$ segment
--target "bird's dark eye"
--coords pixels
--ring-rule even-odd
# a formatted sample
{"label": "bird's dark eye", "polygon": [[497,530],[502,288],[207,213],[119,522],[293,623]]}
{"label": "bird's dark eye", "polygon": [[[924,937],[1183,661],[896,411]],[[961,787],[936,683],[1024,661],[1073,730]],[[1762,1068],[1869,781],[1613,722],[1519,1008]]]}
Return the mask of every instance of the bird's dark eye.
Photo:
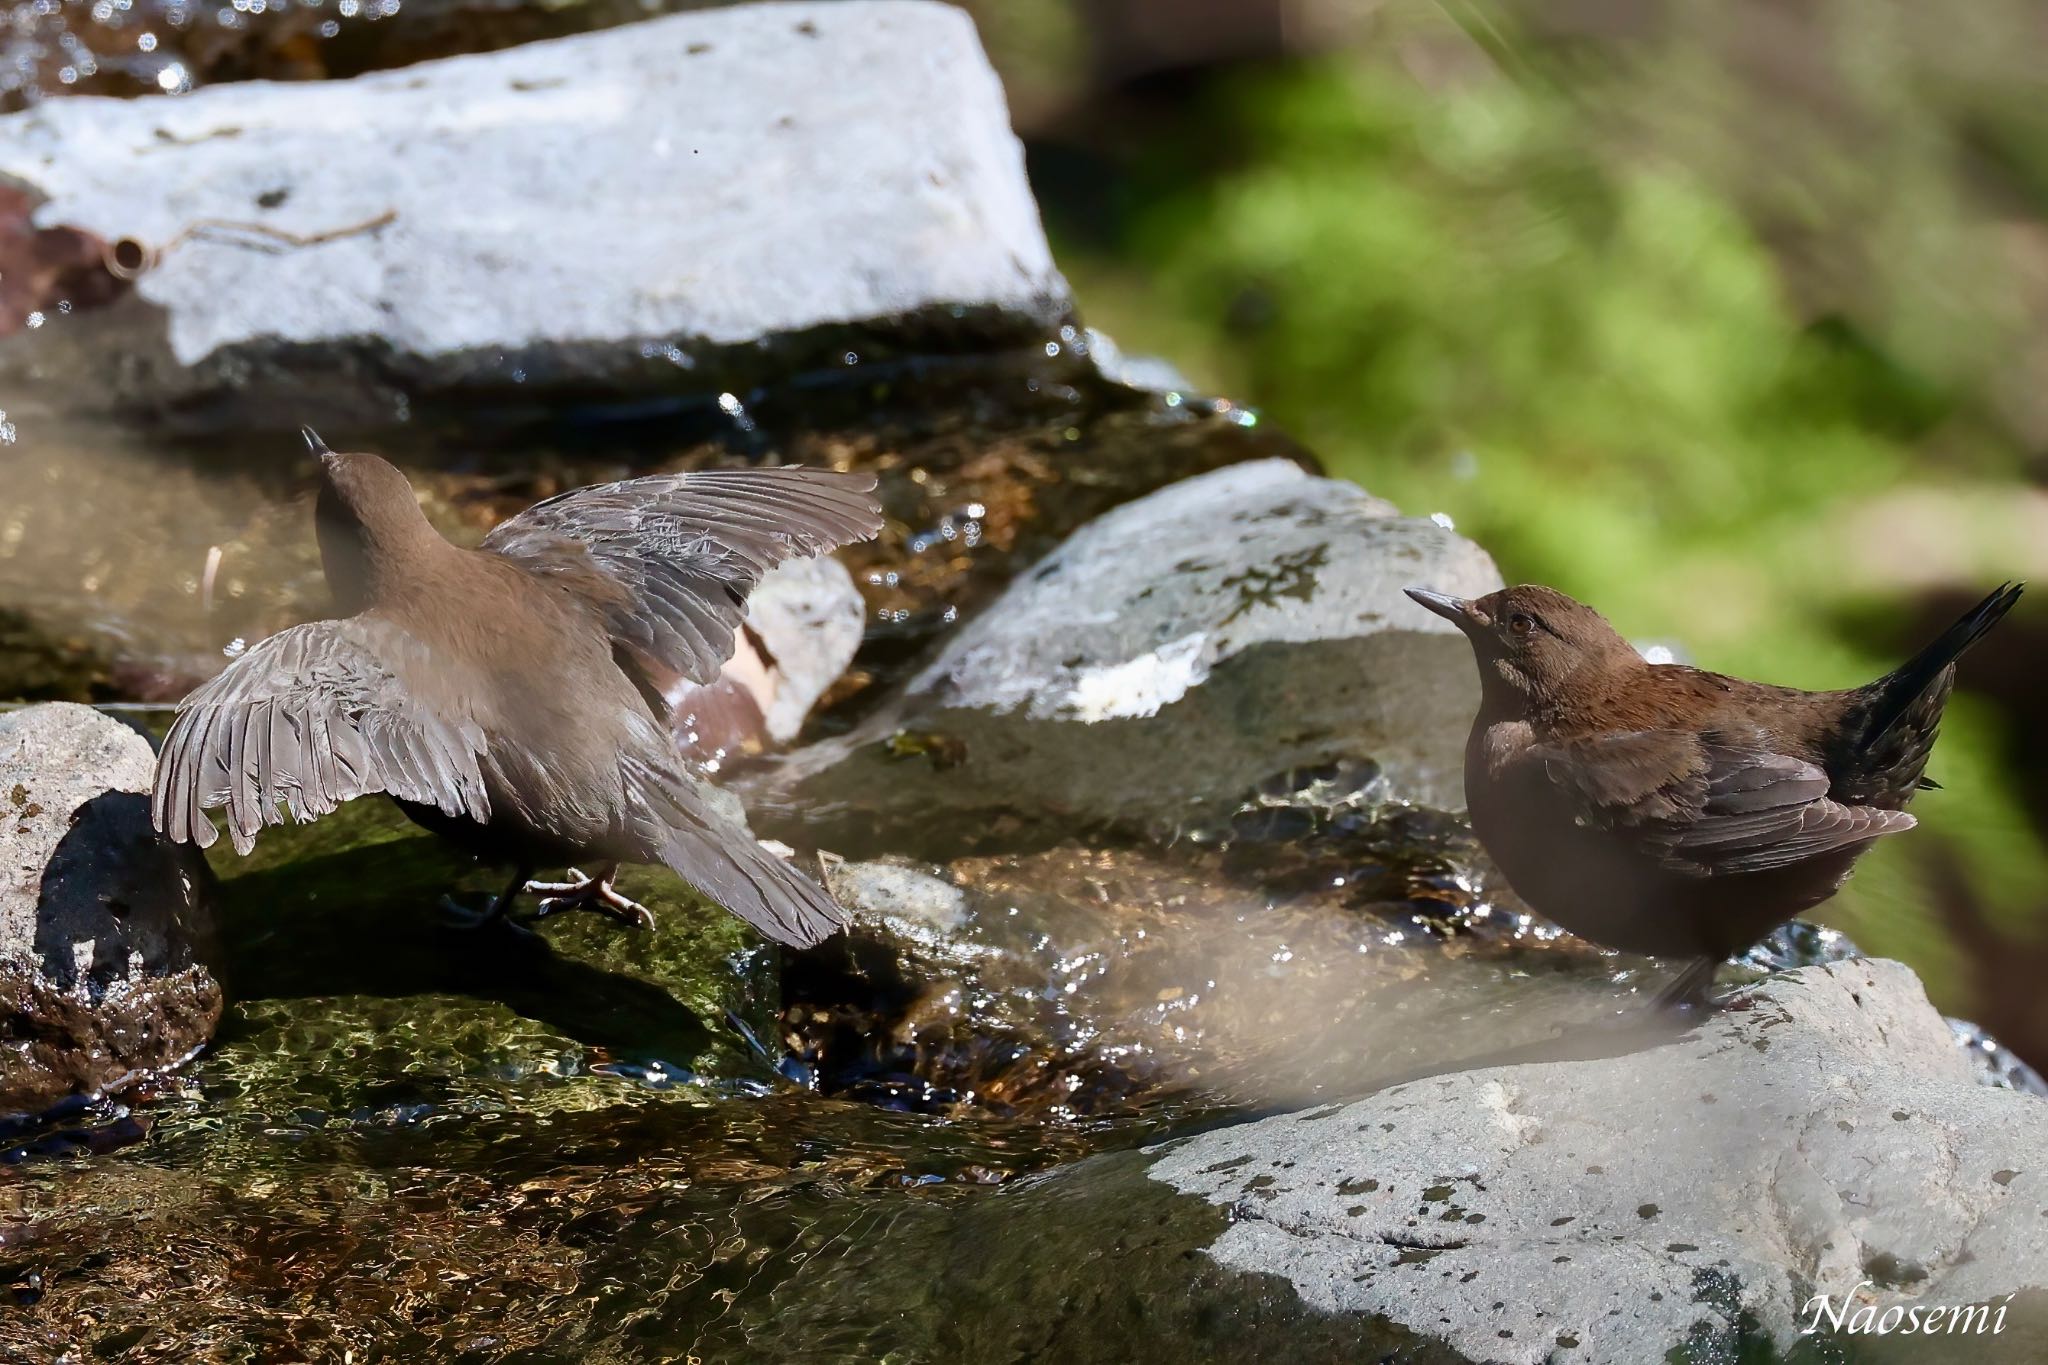
{"label": "bird's dark eye", "polygon": [[1527,614],[1518,612],[1511,616],[1508,623],[1510,631],[1518,637],[1524,637],[1530,634],[1535,624],[1533,618]]}

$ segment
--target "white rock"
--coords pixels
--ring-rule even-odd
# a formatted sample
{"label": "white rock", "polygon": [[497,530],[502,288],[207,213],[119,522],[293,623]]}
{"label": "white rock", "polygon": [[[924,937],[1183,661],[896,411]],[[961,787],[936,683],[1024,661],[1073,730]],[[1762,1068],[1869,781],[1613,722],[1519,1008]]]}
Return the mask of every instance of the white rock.
{"label": "white rock", "polygon": [[156,763],[142,734],[89,707],[53,702],[0,715],[0,1112],[38,1107],[65,1096],[116,1087],[144,1072],[174,1064],[207,1040],[221,1012],[221,991],[200,961],[212,940],[211,878],[197,849],[170,845],[150,829],[147,797]]}
{"label": "white rock", "polygon": [[[355,352],[389,343],[376,364],[447,380],[528,369],[532,385],[615,369],[621,353],[692,366],[706,345],[729,346],[817,327],[965,306],[1049,319],[1063,310],[1067,293],[1048,251],[1000,87],[964,11],[922,0],[855,0],[851,3],[762,4],[680,14],[634,25],[331,82],[224,84],[177,98],[52,100],[0,120],[0,171],[47,197],[34,221],[142,243],[162,253],[135,291],[164,312],[171,355],[184,367],[292,344]],[[14,364],[33,363],[32,339],[15,339]]]}
{"label": "white rock", "polygon": [[772,654],[771,682],[763,709],[766,734],[780,744],[794,739],[816,701],[844,673],[860,646],[865,628],[865,603],[848,570],[834,558],[822,556],[788,561],[769,573],[747,600],[748,622]]}
{"label": "white rock", "polygon": [[[1663,1358],[1686,1341],[1730,1343],[1749,1326],[1785,1349],[1811,1321],[1815,1294],[1883,1307],[1985,1304],[2048,1286],[2048,1103],[1979,1084],[1910,970],[1894,962],[1856,960],[1800,970],[1766,982],[1747,1008],[1725,1012],[1676,1042],[1602,1059],[1495,1068],[1414,1081],[1352,1104],[1208,1133],[1172,1150],[1151,1169],[1155,1178],[1229,1207],[1235,1221],[1210,1253],[1230,1268],[1286,1276],[1309,1304],[1328,1312],[1379,1314],[1478,1360],[1626,1365]],[[1940,1358],[1975,1358],[1951,1336]]]}
{"label": "white rock", "polygon": [[[963,628],[899,698],[857,733],[798,754],[782,778],[816,808],[843,809],[879,828],[896,819],[927,828],[943,814],[986,827],[993,812],[1170,827],[1227,809],[1267,779],[1295,768],[1350,759],[1377,763],[1387,794],[1451,809],[1462,808],[1462,753],[1479,692],[1468,645],[1450,624],[1414,605],[1400,590],[1418,583],[1469,596],[1499,588],[1499,573],[1481,548],[1431,521],[1407,518],[1349,482],[1311,476],[1288,460],[1248,462],[1187,480],[1115,509],[1077,531]],[[938,763],[900,762],[896,734],[937,736]]]}

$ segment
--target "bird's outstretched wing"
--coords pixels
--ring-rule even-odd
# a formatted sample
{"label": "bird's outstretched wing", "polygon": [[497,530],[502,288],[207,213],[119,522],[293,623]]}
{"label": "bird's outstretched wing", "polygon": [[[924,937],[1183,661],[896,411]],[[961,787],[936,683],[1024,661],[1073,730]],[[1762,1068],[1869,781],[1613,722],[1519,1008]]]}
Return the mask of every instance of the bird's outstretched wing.
{"label": "bird's outstretched wing", "polygon": [[823,553],[840,545],[872,537],[882,525],[872,477],[798,466],[656,475],[581,489],[541,502],[493,529],[482,546],[566,583],[604,613],[611,640],[660,686],[674,676],[711,683],[732,653],[748,596],[766,573],[784,560]]}
{"label": "bird's outstretched wing", "polygon": [[661,763],[649,763],[628,757],[623,771],[643,840],[670,869],[773,940],[798,947],[809,947],[840,930],[847,916],[821,885],[762,848],[742,822],[716,809],[697,780]]}
{"label": "bird's outstretched wing", "polygon": [[1584,826],[1635,833],[1647,850],[1672,869],[1710,876],[1764,871],[1793,865],[1832,851],[1914,827],[1915,817],[1902,811],[1841,803],[1830,798],[1828,776],[1819,766],[1790,755],[1684,731],[1654,729],[1581,738],[1535,746],[1530,755]]}
{"label": "bird's outstretched wing", "polygon": [[380,792],[482,822],[489,817],[489,802],[479,763],[486,737],[473,720],[421,702],[418,692],[434,678],[424,647],[399,626],[370,615],[297,626],[264,640],[183,701],[159,756],[150,813],[157,830],[175,841],[210,846],[218,836],[205,811],[223,807],[234,846],[246,854],[263,826],[282,823],[280,804],[298,822],[317,818],[356,796]]}

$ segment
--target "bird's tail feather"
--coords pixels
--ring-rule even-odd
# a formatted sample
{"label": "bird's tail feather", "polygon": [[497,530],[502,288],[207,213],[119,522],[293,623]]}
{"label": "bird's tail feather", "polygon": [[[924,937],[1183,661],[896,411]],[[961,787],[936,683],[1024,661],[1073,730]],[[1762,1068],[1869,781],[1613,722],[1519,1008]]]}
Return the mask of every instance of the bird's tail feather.
{"label": "bird's tail feather", "polygon": [[745,825],[713,807],[691,778],[628,759],[626,774],[648,812],[662,823],[654,842],[662,862],[691,884],[771,938],[791,946],[809,947],[843,928],[847,916],[822,886],[759,845]]}
{"label": "bird's tail feather", "polygon": [[1993,591],[1914,657],[1871,686],[1872,700],[1863,732],[1865,745],[1873,745],[1883,738],[1958,658],[2002,619],[2022,595],[2024,583],[2008,582]]}

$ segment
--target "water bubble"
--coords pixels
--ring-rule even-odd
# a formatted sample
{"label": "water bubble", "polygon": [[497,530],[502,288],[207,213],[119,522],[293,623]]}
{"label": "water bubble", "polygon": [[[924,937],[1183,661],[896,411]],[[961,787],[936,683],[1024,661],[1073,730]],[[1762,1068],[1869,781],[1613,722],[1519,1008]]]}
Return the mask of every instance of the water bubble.
{"label": "water bubble", "polygon": [[1055,357],[1059,355],[1061,350],[1061,345],[1057,342],[1047,342],[1045,345],[1045,354],[1049,357]]}
{"label": "water bubble", "polygon": [[32,329],[41,327],[45,321],[44,314],[39,311],[31,311],[25,319],[26,326]]}
{"label": "water bubble", "polygon": [[156,81],[160,89],[166,93],[182,93],[190,89],[190,79],[184,67],[178,63],[172,61],[157,72]]}
{"label": "water bubble", "polygon": [[322,22],[319,26],[318,32],[322,38],[331,38],[337,35],[341,28],[337,21],[330,19]]}
{"label": "water bubble", "polygon": [[730,392],[722,392],[719,396],[717,402],[720,409],[733,419],[737,427],[743,432],[752,432],[756,429],[755,424],[746,411],[740,399]]}
{"label": "water bubble", "polygon": [[157,36],[148,31],[138,35],[137,46],[139,51],[145,53],[153,52],[157,45]]}

